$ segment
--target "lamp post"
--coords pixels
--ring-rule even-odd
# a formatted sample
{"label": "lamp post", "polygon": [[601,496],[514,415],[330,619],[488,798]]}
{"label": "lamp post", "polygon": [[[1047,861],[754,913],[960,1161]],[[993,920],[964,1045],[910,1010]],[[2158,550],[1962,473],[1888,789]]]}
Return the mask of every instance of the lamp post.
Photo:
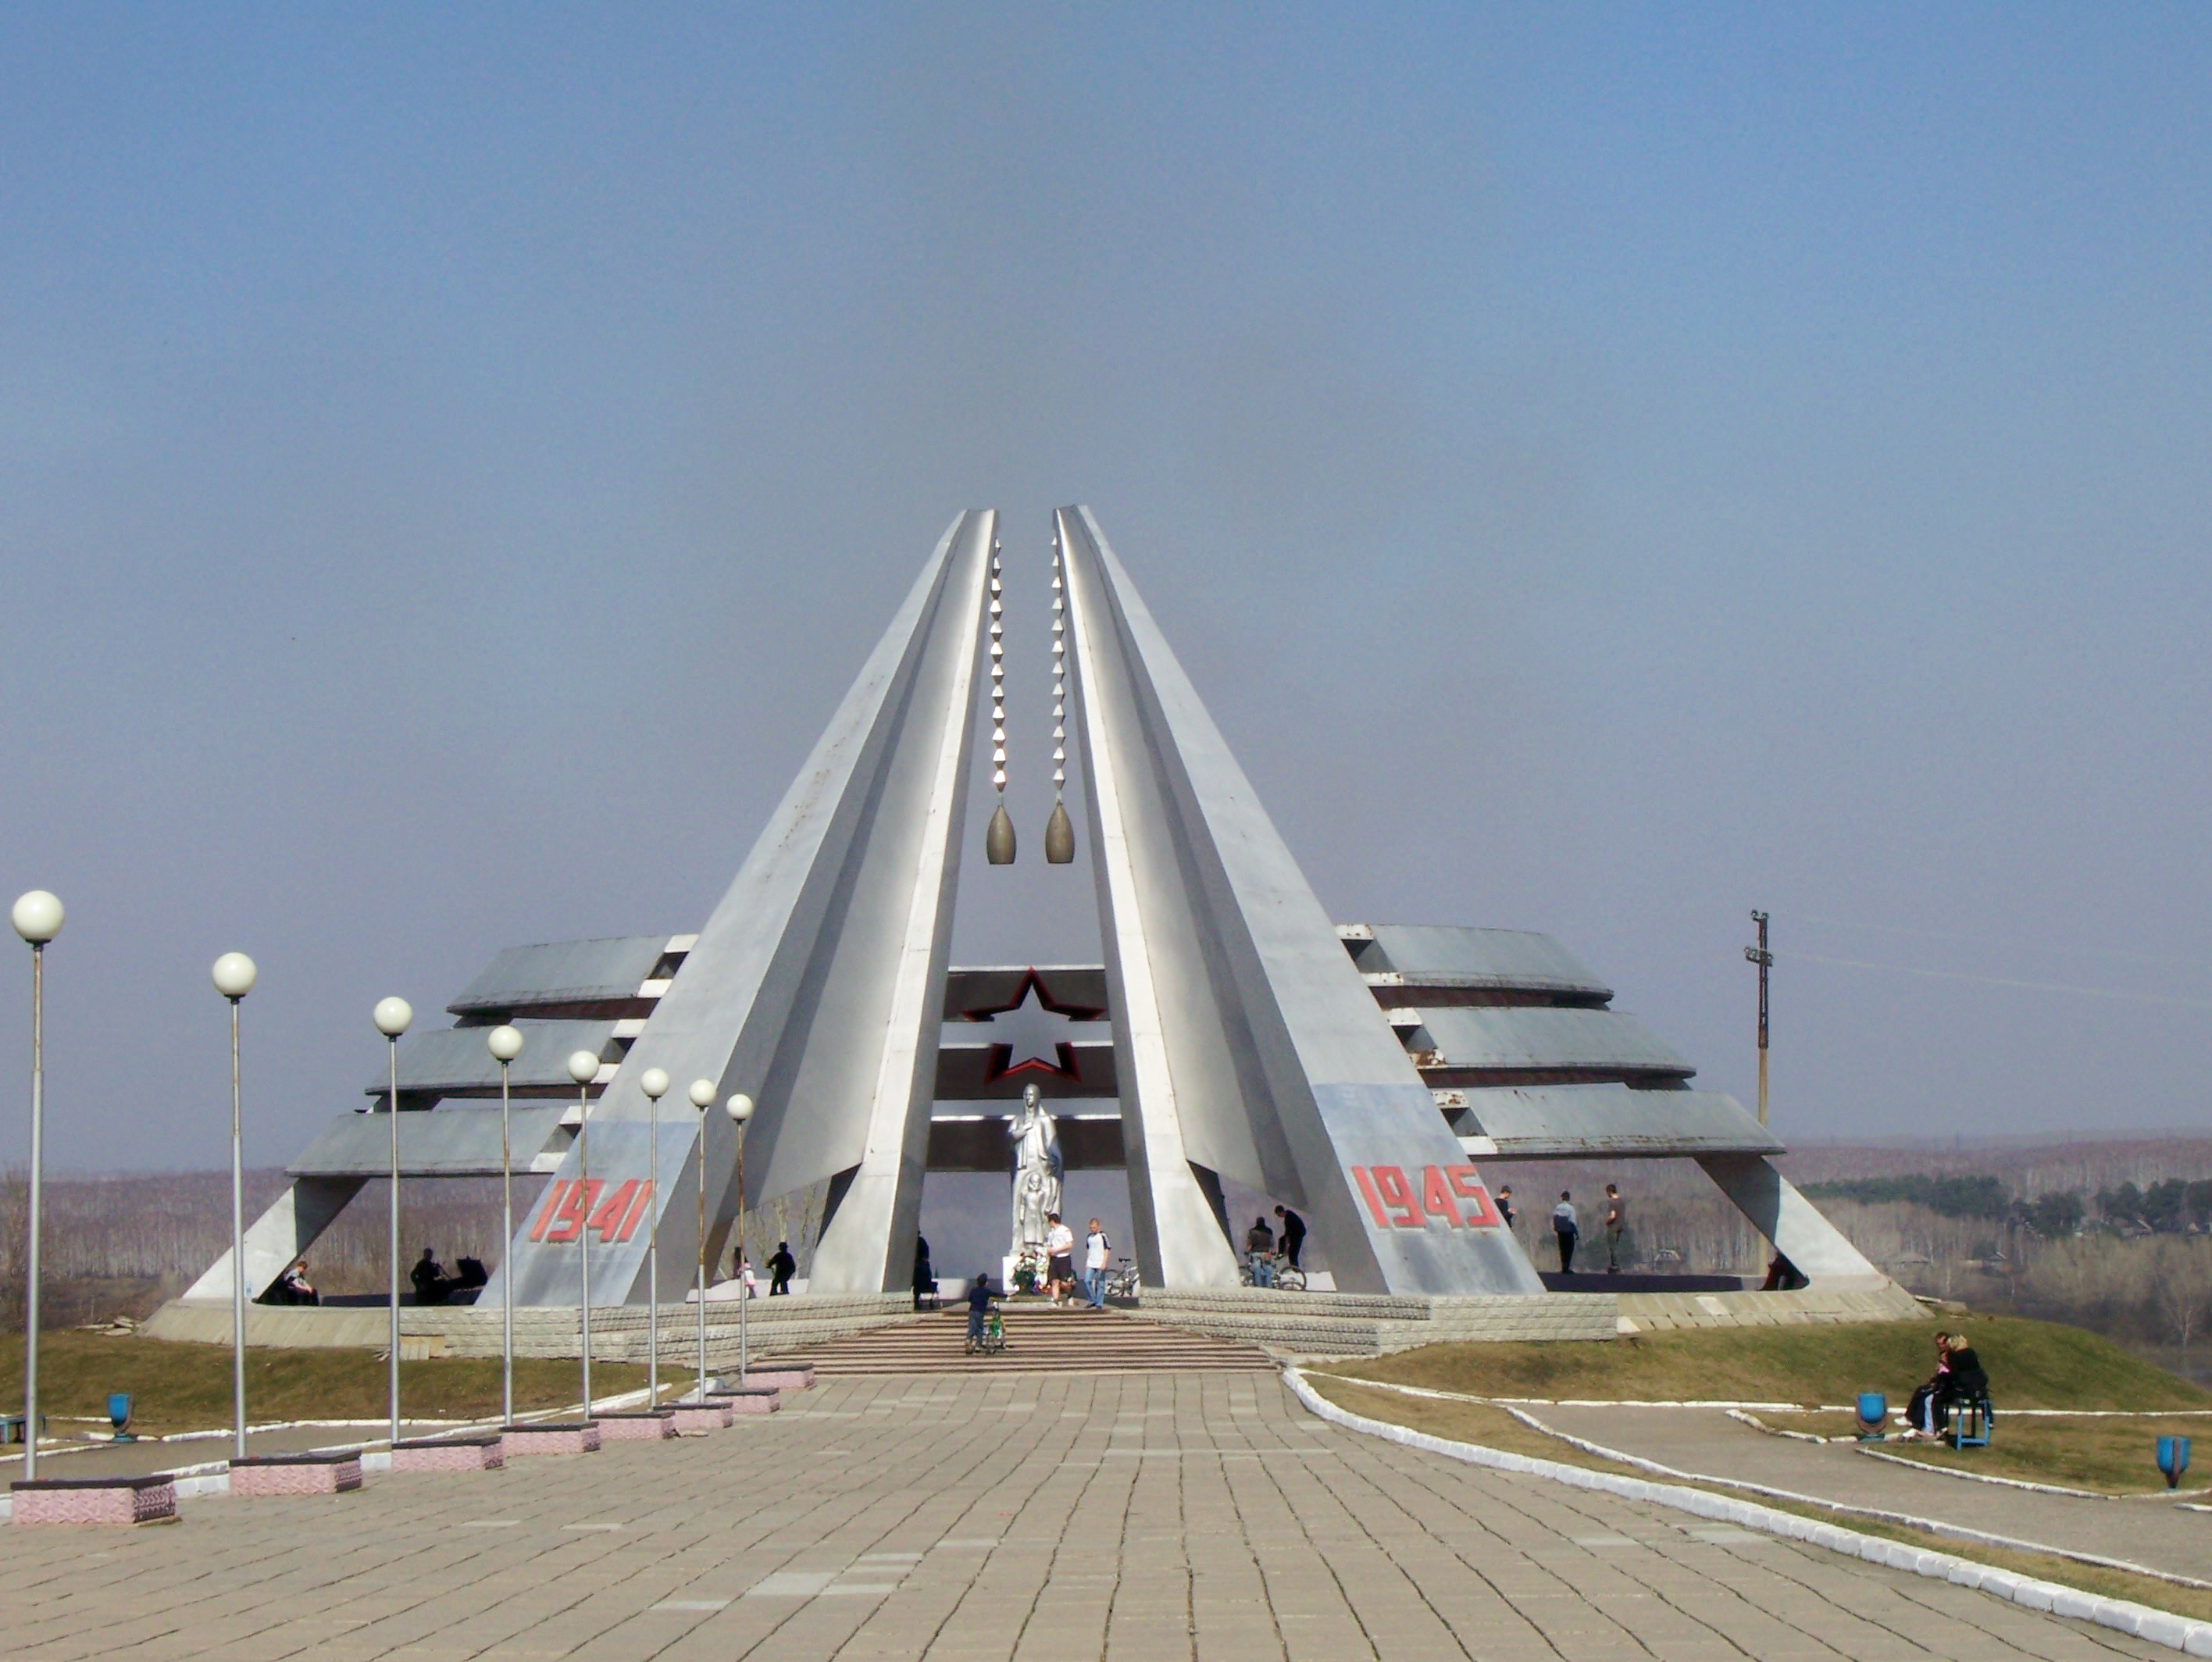
{"label": "lamp post", "polygon": [[707,1113],[713,1104],[716,1089],[714,1082],[704,1078],[693,1081],[686,1094],[701,1115],[697,1148],[696,1323],[697,1352],[694,1399],[703,1404],[706,1398],[707,1339],[706,1302],[708,1240],[705,1222],[705,1178]]}
{"label": "lamp post", "polygon": [[744,1131],[755,1108],[752,1098],[738,1092],[726,1099],[726,1112],[738,1131],[736,1160],[737,1194],[737,1271],[739,1285],[740,1328],[739,1386],[745,1384],[747,1369],[746,1316],[750,1288],[744,1279]]}
{"label": "lamp post", "polygon": [[31,1137],[27,1228],[25,1376],[24,1480],[36,1479],[39,1427],[37,1370],[40,1324],[43,1105],[43,954],[46,946],[58,935],[65,918],[63,905],[51,892],[33,889],[16,899],[10,919],[16,933],[32,948],[33,970]]}
{"label": "lamp post", "polygon": [[646,1069],[639,1083],[650,1107],[648,1171],[649,1198],[652,1208],[648,1240],[648,1408],[659,1408],[658,1361],[659,1296],[658,1292],[658,1224],[660,1209],[658,1190],[658,1102],[669,1089],[671,1080],[665,1071],[656,1067]]}
{"label": "lamp post", "polygon": [[587,1139],[589,1101],[588,1089],[600,1065],[599,1057],[593,1052],[580,1049],[571,1052],[565,1064],[569,1076],[580,1090],[580,1119],[577,1141],[580,1162],[579,1200],[581,1293],[580,1307],[580,1329],[582,1414],[588,1421],[592,1410],[590,1300],[591,1292],[588,1244],[592,1196],[590,1186]]}
{"label": "lamp post", "polygon": [[501,1078],[502,1279],[502,1424],[512,1425],[514,1417],[513,1364],[514,1356],[514,1294],[511,1266],[504,1263],[504,1253],[510,1250],[514,1234],[511,1152],[509,1122],[511,1065],[524,1048],[524,1034],[514,1026],[503,1024],[490,1030],[486,1041],[490,1054],[499,1062]]}
{"label": "lamp post", "polygon": [[390,1440],[394,1446],[400,1439],[400,1299],[399,1195],[400,1181],[397,1051],[398,1040],[411,1023],[412,1008],[405,999],[392,996],[379,1002],[372,1011],[374,1026],[387,1039],[389,1072],[390,1145],[388,1253],[389,1299],[389,1362],[388,1381]]}
{"label": "lamp post", "polygon": [[234,1458],[243,1460],[248,1453],[246,1398],[246,1281],[243,1252],[242,1128],[240,1074],[240,1004],[258,980],[258,970],[251,958],[240,952],[222,954],[213,964],[211,975],[216,989],[229,1004],[231,1063],[231,1140]]}

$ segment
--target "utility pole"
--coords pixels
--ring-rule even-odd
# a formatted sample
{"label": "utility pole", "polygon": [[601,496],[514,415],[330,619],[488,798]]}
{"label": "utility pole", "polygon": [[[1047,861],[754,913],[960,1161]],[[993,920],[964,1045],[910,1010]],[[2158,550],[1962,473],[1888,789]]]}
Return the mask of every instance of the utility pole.
{"label": "utility pole", "polygon": [[1768,948],[1768,913],[1755,909],[1749,913],[1757,928],[1757,945],[1745,948],[1745,958],[1758,967],[1757,1050],[1758,1053],[1758,1120],[1762,1128],[1768,1125],[1769,974],[1775,959]]}

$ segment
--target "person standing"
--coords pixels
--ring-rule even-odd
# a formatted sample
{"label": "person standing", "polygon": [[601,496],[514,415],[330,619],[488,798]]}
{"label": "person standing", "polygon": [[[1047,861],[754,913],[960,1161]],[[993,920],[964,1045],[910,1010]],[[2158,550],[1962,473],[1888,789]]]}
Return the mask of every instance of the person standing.
{"label": "person standing", "polygon": [[796,1261],[790,1251],[787,1240],[780,1240],[775,1253],[767,1263],[770,1276],[769,1296],[787,1295],[790,1290],[789,1283],[796,1271]]}
{"label": "person standing", "polygon": [[1073,1294],[1074,1278],[1073,1262],[1074,1235],[1056,1211],[1048,1214],[1046,1240],[1048,1287],[1055,1307]]}
{"label": "person standing", "polygon": [[1293,1210],[1279,1204],[1274,1209],[1275,1215],[1281,1222],[1281,1242],[1284,1256],[1289,1267],[1295,1270],[1302,1270],[1301,1257],[1303,1244],[1307,1234],[1307,1227],[1302,1217]]}
{"label": "person standing", "polygon": [[1513,1231],[1516,1220],[1516,1214],[1512,1203],[1512,1190],[1509,1184],[1499,1189],[1494,1199],[1504,1225],[1509,1233]]}
{"label": "person standing", "polygon": [[988,1272],[979,1272],[970,1282],[967,1294],[968,1316],[967,1342],[971,1348],[982,1343],[992,1297],[991,1283]]}
{"label": "person standing", "polygon": [[1615,1184],[1608,1183],[1606,1186],[1604,1223],[1607,1253],[1607,1273],[1619,1273],[1620,1269],[1620,1247],[1623,1234],[1626,1228],[1626,1204]]}
{"label": "person standing", "polygon": [[1085,1286],[1091,1309],[1103,1311],[1105,1307],[1105,1283],[1111,1256],[1111,1244],[1098,1217],[1090,1220],[1085,1242]]}
{"label": "person standing", "polygon": [[1274,1233],[1263,1216],[1256,1218],[1247,1236],[1246,1247],[1253,1278],[1252,1284],[1256,1288],[1271,1288],[1273,1283],[1272,1256],[1274,1245]]}
{"label": "person standing", "polygon": [[1553,1213],[1553,1227],[1555,1236],[1562,1275],[1571,1274],[1573,1258],[1579,1231],[1576,1209],[1571,1203],[1570,1192],[1563,1191]]}

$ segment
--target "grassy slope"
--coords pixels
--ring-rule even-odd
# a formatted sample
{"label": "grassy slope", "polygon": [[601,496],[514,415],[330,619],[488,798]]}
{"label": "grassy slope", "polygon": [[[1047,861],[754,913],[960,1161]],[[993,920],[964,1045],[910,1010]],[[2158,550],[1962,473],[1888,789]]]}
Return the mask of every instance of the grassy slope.
{"label": "grassy slope", "polygon": [[[231,1419],[232,1352],[225,1347],[63,1330],[41,1336],[40,1405],[54,1436],[71,1434],[64,1416],[105,1416],[106,1395],[116,1390],[133,1394],[136,1428],[155,1435],[226,1427]],[[248,1416],[256,1423],[293,1419],[377,1419],[387,1410],[387,1363],[368,1350],[250,1349],[247,1353]],[[497,1414],[501,1395],[501,1362],[494,1357],[402,1362],[402,1404],[410,1416],[459,1420]],[[580,1368],[574,1360],[517,1359],[515,1371],[518,1410],[553,1409],[578,1401]],[[23,1343],[20,1334],[0,1337],[0,1402],[21,1410]],[[637,1365],[594,1362],[594,1397],[642,1387],[646,1371]],[[664,1384],[691,1377],[689,1371],[664,1366]]]}
{"label": "grassy slope", "polygon": [[[1598,1344],[1443,1344],[1335,1368],[1340,1374],[1492,1396],[1644,1400],[1723,1399],[1842,1404],[1863,1390],[1884,1390],[1899,1408],[1933,1369],[1932,1321],[1663,1331]],[[2212,1395],[2081,1329],[2015,1318],[1977,1317],[1945,1325],[1964,1330],[1988,1369],[2000,1416],[2006,1407],[2149,1410],[2212,1408]]]}

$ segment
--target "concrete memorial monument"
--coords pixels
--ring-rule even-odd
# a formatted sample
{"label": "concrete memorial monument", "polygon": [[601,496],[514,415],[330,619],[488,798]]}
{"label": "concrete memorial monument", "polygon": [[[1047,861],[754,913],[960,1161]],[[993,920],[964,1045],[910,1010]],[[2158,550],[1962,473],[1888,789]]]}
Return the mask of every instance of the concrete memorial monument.
{"label": "concrete memorial monument", "polygon": [[[1611,1001],[1612,991],[1551,940],[1507,931],[1335,924],[1322,908],[1092,514],[1075,506],[1053,516],[1050,571],[1055,793],[1045,854],[1061,865],[1087,840],[1104,949],[1103,964],[960,967],[948,961],[983,663],[988,661],[994,786],[1006,790],[1004,553],[995,512],[963,513],[946,531],[723,897],[696,932],[514,948],[449,1005],[458,1025],[403,1042],[396,1095],[380,1081],[366,1112],[343,1113],[291,1167],[292,1187],[246,1234],[247,1287],[264,1290],[388,1158],[388,1113],[410,1176],[497,1174],[503,1085],[516,1162],[553,1180],[515,1231],[484,1305],[574,1306],[588,1236],[596,1301],[642,1301],[653,1230],[678,1263],[695,1261],[701,1210],[717,1257],[734,1222],[737,1129],[718,1113],[654,1120],[646,1078],[695,1079],[757,1102],[745,1132],[748,1202],[824,1192],[809,1294],[882,1295],[908,1288],[926,1172],[1010,1173],[1014,1249],[1040,1246],[1067,1169],[1126,1171],[1136,1258],[1146,1287],[1192,1292],[1239,1285],[1224,1191],[1232,1182],[1293,1207],[1340,1293],[1531,1298],[1544,1284],[1492,1204],[1482,1163],[1520,1158],[1693,1157],[1816,1288],[1876,1289],[1888,1284],[1772,1168],[1780,1144],[1731,1098],[1688,1089],[1692,1067]],[[1048,1060],[969,1033],[1032,1000],[1068,1029]],[[527,1040],[503,1078],[477,1029],[512,1023]],[[1060,802],[1070,743],[1079,762],[1085,837]],[[185,1295],[188,1305],[228,1294],[228,1254]],[[578,1097],[559,1062],[580,1049],[600,1059]],[[588,1113],[592,1170],[582,1170],[578,1134]],[[992,859],[1018,852],[1002,828]]]}

